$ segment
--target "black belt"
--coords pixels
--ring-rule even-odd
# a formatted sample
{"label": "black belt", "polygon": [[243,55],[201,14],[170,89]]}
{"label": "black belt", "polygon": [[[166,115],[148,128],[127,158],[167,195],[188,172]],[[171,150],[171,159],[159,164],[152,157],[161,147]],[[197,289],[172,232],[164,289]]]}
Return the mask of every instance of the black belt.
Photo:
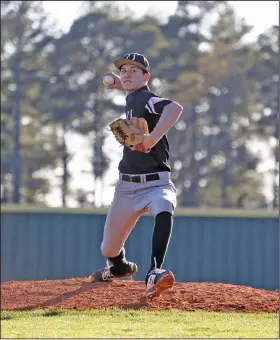
{"label": "black belt", "polygon": [[[122,175],[122,180],[128,182],[137,183],[141,183],[141,176],[137,175],[133,176],[126,175]],[[160,178],[159,174],[147,174],[149,175],[144,175],[147,182],[148,181],[152,181],[159,180]]]}

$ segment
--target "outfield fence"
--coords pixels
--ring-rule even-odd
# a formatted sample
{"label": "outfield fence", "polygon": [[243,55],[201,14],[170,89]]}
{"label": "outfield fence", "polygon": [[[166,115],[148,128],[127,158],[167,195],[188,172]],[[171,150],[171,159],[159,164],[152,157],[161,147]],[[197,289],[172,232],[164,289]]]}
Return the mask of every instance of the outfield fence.
{"label": "outfield fence", "polygon": [[[243,285],[273,290],[279,288],[279,220],[277,212],[256,211],[183,209],[177,209],[174,220],[173,232],[164,266],[174,272],[177,282],[218,282]],[[105,260],[101,254],[100,248],[107,209],[45,208],[29,206],[1,206],[1,281],[59,279],[88,276],[91,272],[104,266]],[[154,223],[152,216],[145,215],[138,222],[126,243],[127,256],[130,261],[134,261],[138,264],[139,270],[134,279],[143,280],[150,261],[151,237]]]}

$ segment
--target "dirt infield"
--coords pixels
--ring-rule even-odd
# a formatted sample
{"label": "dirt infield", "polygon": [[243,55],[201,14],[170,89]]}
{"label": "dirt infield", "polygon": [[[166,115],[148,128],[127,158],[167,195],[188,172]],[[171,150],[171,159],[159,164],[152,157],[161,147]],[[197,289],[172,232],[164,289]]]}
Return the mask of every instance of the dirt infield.
{"label": "dirt infield", "polygon": [[78,310],[101,309],[115,307],[134,309],[157,310],[168,310],[173,309],[189,311],[201,310],[214,311],[266,312],[278,312],[279,308],[279,298],[278,291],[271,291],[256,289],[249,287],[218,283],[176,283],[172,289],[166,292],[160,297],[152,301],[148,301],[143,297],[145,289],[144,281],[125,281],[121,280],[110,283],[98,283],[92,284],[86,283],[84,279],[68,279],[66,280],[24,281],[14,281],[6,282],[1,284],[1,309],[6,310],[57,309],[74,309]]}

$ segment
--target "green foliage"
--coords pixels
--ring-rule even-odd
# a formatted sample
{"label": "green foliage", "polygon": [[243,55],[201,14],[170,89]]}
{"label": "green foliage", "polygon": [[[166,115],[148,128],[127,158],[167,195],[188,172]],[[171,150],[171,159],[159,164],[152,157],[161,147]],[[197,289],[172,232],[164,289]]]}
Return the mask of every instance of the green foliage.
{"label": "green foliage", "polygon": [[[16,192],[21,194],[21,203],[40,202],[44,194],[51,190],[45,178],[35,176],[42,168],[51,167],[55,161],[51,151],[54,142],[50,136],[42,131],[43,125],[42,117],[38,107],[42,88],[48,76],[44,69],[46,54],[45,50],[53,38],[47,35],[47,27],[46,18],[42,10],[41,3],[37,1],[14,1],[1,4],[2,13],[1,18],[1,39],[1,57],[2,61],[1,94],[1,132],[2,144],[1,161],[4,165],[1,169],[2,189],[5,193],[4,201],[11,201]],[[21,160],[21,174],[16,174],[15,151],[15,134],[19,135],[19,156]],[[19,131],[16,130],[16,121],[20,121]]]}

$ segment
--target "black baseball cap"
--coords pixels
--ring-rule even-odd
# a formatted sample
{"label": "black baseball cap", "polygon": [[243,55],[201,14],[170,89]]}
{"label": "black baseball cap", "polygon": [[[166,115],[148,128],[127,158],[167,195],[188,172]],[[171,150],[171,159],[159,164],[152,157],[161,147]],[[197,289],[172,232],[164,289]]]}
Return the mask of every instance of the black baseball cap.
{"label": "black baseball cap", "polygon": [[123,65],[128,64],[136,65],[137,66],[149,73],[150,73],[150,68],[148,60],[142,55],[137,53],[131,53],[126,55],[122,58],[118,59],[114,62],[115,67],[120,70]]}

